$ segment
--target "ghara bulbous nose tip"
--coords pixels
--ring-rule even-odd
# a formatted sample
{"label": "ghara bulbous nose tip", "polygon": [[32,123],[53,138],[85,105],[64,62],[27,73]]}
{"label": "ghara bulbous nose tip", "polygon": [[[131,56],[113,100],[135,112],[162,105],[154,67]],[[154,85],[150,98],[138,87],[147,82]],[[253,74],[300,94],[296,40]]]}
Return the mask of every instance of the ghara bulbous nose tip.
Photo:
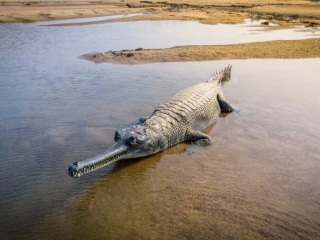
{"label": "ghara bulbous nose tip", "polygon": [[68,171],[68,172],[70,176],[75,177],[77,176],[78,168],[78,162],[76,162],[72,163],[70,166],[69,164]]}

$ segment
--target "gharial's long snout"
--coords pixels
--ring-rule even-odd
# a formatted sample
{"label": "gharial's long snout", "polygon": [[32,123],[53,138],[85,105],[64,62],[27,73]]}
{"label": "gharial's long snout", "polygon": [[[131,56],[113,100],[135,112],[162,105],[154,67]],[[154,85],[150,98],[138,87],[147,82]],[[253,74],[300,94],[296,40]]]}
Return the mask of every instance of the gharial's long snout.
{"label": "gharial's long snout", "polygon": [[106,151],[94,157],[81,161],[72,163],[68,168],[69,175],[73,177],[79,177],[85,173],[87,173],[95,170],[110,164],[121,159],[124,159],[128,151],[127,146],[120,144],[116,144]]}
{"label": "gharial's long snout", "polygon": [[147,156],[156,152],[155,150],[159,144],[156,136],[154,131],[152,131],[145,126],[141,125],[134,125],[127,128],[120,130],[116,131],[114,138],[116,142],[111,148],[104,152],[94,157],[81,161],[72,163],[68,168],[69,175],[73,177],[79,177],[85,173],[87,173],[103,167],[110,164],[122,159],[142,157]]}

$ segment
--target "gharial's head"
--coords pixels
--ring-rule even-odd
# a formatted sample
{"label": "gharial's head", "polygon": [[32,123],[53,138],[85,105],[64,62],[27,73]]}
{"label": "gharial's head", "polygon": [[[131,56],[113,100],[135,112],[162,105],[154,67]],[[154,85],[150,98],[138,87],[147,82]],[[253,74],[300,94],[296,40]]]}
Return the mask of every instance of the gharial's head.
{"label": "gharial's head", "polygon": [[115,144],[111,148],[97,156],[81,161],[72,163],[68,168],[69,175],[73,177],[78,177],[85,173],[95,170],[110,164],[121,159],[134,158],[146,156],[158,152],[161,148],[161,140],[155,130],[151,128],[146,125],[136,125],[120,130],[116,131],[114,138]]}
{"label": "gharial's head", "polygon": [[118,145],[126,148],[126,158],[134,158],[146,156],[157,152],[158,142],[158,136],[155,131],[144,125],[135,125],[121,130],[117,130],[115,134],[114,139],[116,143],[115,145]]}

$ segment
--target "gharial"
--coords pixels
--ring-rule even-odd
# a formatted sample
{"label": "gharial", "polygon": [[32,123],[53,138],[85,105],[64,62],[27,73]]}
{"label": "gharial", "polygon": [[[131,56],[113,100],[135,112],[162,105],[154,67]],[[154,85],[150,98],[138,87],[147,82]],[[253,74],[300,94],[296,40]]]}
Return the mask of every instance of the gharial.
{"label": "gharial", "polygon": [[202,146],[206,146],[212,144],[212,139],[207,135],[201,132],[212,124],[216,122],[222,112],[232,112],[234,109],[226,100],[220,88],[231,79],[231,64],[229,66],[213,74],[206,83],[200,83],[179,92],[165,104],[158,106],[149,118],[140,118],[141,124],[130,126],[121,130],[116,131],[114,138],[115,144],[108,150],[94,157],[81,161],[72,163],[68,168],[69,176],[78,177],[85,173],[98,169],[119,160],[124,159],[141,157],[153,154],[168,148],[169,147],[184,141],[189,141]]}

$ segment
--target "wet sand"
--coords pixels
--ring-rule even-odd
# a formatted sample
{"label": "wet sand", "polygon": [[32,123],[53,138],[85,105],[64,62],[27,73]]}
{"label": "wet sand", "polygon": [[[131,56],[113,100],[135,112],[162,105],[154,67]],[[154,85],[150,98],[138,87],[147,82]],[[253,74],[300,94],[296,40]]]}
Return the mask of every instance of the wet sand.
{"label": "wet sand", "polygon": [[280,59],[303,58],[315,58],[320,57],[320,39],[307,39],[309,40],[281,41],[260,42],[256,43],[215,46],[185,46],[163,49],[141,49],[117,51],[110,51],[103,53],[94,53],[82,55],[81,58],[98,63],[106,62],[122,64],[141,64],[159,62],[207,61],[210,60],[237,59],[268,59],[275,58]]}

